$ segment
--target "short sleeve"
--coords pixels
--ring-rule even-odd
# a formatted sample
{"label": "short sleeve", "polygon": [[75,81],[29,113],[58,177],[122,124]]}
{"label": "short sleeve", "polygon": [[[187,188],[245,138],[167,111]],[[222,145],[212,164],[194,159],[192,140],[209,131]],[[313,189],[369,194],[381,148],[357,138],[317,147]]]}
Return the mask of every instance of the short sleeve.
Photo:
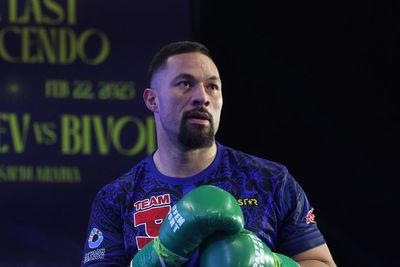
{"label": "short sleeve", "polygon": [[278,237],[277,251],[288,256],[292,256],[323,244],[325,243],[324,237],[319,230],[313,213],[314,209],[312,208],[304,191],[295,179],[288,173],[287,174],[286,181],[282,189],[280,197],[282,205],[281,209],[283,220],[280,229]]}
{"label": "short sleeve", "polygon": [[122,225],[123,225],[120,213],[121,209],[115,194],[109,188],[105,187],[97,194],[92,204],[91,212],[88,227],[87,235],[84,248],[83,258],[81,263],[81,267],[94,266],[126,266],[129,264],[129,260],[125,253],[123,233]]}

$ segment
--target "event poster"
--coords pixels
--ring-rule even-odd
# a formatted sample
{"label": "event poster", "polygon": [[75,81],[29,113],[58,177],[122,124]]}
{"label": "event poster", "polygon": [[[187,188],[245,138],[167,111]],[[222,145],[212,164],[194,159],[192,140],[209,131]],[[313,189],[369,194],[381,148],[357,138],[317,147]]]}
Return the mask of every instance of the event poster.
{"label": "event poster", "polygon": [[120,0],[107,1],[94,0],[0,0],[0,228],[1,232],[0,253],[0,266],[78,266],[81,259],[91,202],[98,190],[107,183],[126,172],[136,163],[156,149],[153,115],[146,109],[142,99],[142,91],[147,85],[146,75],[148,64],[154,52],[167,42],[191,38],[191,3],[186,0],[154,1]]}

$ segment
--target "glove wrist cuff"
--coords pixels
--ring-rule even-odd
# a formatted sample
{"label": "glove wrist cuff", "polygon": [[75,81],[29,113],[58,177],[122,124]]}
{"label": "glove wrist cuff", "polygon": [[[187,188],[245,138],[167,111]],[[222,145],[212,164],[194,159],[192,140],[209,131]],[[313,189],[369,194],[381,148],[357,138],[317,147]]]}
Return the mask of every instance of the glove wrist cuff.
{"label": "glove wrist cuff", "polygon": [[183,257],[169,250],[160,242],[159,237],[156,237],[153,242],[153,246],[156,252],[159,256],[161,261],[164,263],[175,265],[181,265],[187,261],[188,261],[188,258]]}

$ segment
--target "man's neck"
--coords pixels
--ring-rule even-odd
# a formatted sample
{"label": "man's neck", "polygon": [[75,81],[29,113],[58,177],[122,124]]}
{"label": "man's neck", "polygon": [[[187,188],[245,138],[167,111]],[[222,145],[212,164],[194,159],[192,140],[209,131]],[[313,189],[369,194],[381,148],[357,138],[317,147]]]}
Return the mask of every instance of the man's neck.
{"label": "man's neck", "polygon": [[211,147],[191,150],[185,151],[176,147],[171,148],[161,147],[158,148],[153,157],[153,159],[158,170],[164,175],[173,177],[182,178],[189,177],[197,174],[205,169],[212,163],[215,158],[217,151],[217,146],[215,142]]}

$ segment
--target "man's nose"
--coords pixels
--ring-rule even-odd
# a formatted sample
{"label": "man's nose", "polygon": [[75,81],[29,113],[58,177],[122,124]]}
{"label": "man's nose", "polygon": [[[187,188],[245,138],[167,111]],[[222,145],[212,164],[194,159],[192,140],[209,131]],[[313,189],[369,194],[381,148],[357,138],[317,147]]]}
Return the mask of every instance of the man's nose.
{"label": "man's nose", "polygon": [[210,103],[209,96],[207,92],[207,88],[201,83],[198,84],[198,85],[193,88],[192,103],[197,106],[200,105],[208,106]]}

